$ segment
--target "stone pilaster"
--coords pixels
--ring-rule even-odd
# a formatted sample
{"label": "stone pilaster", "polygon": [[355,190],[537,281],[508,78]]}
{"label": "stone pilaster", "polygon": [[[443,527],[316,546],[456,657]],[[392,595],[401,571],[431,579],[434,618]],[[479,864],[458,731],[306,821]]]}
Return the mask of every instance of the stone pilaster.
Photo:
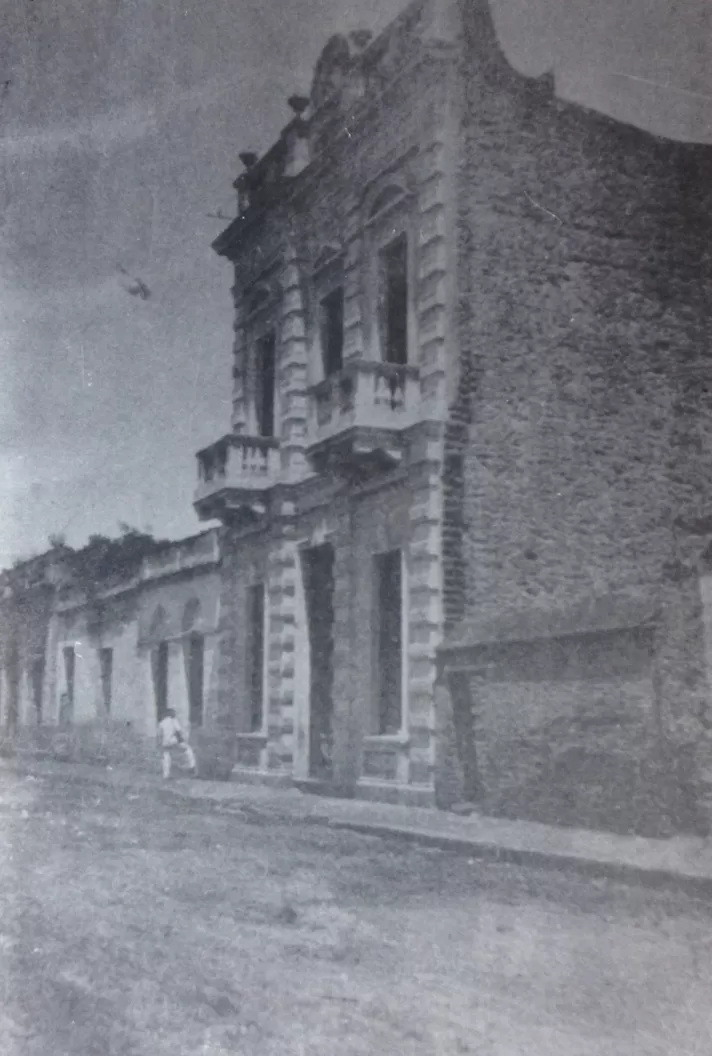
{"label": "stone pilaster", "polygon": [[409,781],[416,784],[431,783],[434,764],[434,691],[436,676],[436,650],[442,639],[442,489],[441,485],[442,443],[440,426],[431,426],[414,444],[414,451],[419,457],[411,475],[411,532],[408,551],[408,590],[407,597],[408,635],[408,700],[407,719],[410,748]]}
{"label": "stone pilaster", "polygon": [[364,346],[362,312],[363,296],[362,283],[364,243],[364,238],[359,228],[360,215],[354,210],[350,224],[352,231],[348,240],[344,264],[344,348],[343,357],[345,362],[363,358]]}
{"label": "stone pilaster", "polygon": [[[268,641],[268,755],[270,768],[292,771],[294,756],[294,694],[296,651],[296,588],[298,553],[292,521],[288,519],[282,522],[279,536],[274,538],[268,564],[268,596],[269,600]],[[290,509],[281,511],[289,516]]]}
{"label": "stone pilaster", "polygon": [[306,396],[308,357],[305,311],[301,272],[297,253],[293,248],[287,254],[281,276],[280,351],[278,381],[281,424],[280,434],[281,442],[282,475],[284,480],[291,482],[301,479],[307,472],[305,454],[308,409]]}
{"label": "stone pilaster", "polygon": [[237,293],[233,289],[233,294],[235,298],[235,309],[233,351],[232,384],[232,408],[231,423],[233,432],[240,434],[247,432],[248,422],[248,407],[246,378],[247,364],[247,351],[245,331],[240,308],[237,302]]}
{"label": "stone pilaster", "polygon": [[443,126],[435,132],[433,140],[423,153],[418,190],[418,258],[416,312],[418,325],[417,363],[420,370],[421,398],[421,412],[424,419],[442,420],[446,412],[447,400],[447,365],[451,357],[455,327],[451,325],[453,277],[449,261],[453,256],[454,244],[449,232],[448,196],[451,191],[451,172],[452,164],[448,125],[445,111],[442,116]]}
{"label": "stone pilaster", "polygon": [[359,696],[357,691],[359,675],[354,666],[356,632],[354,606],[354,594],[358,557],[352,530],[352,520],[348,503],[341,503],[337,516],[337,527],[332,540],[334,546],[333,625],[333,755],[333,781],[343,789],[355,787],[360,765],[360,746],[358,742],[358,716],[353,715]]}

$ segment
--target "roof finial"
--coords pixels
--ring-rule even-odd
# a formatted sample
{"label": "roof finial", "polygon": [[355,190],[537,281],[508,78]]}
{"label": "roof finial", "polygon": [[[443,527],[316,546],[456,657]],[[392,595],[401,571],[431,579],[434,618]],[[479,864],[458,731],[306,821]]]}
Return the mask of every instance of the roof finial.
{"label": "roof finial", "polygon": [[296,94],[288,97],[288,105],[298,117],[301,117],[308,107],[309,107],[310,101],[309,97]]}
{"label": "roof finial", "polygon": [[429,40],[450,43],[456,43],[459,35],[459,0],[430,0],[427,20],[423,35]]}
{"label": "roof finial", "polygon": [[372,31],[366,28],[359,28],[349,33],[349,39],[357,51],[363,51],[370,43],[373,37]]}

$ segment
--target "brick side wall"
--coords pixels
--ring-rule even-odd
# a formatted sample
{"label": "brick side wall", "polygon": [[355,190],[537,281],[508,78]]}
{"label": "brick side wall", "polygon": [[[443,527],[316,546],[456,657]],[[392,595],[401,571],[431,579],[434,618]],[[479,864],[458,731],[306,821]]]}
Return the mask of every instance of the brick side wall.
{"label": "brick side wall", "polygon": [[546,822],[660,836],[674,828],[689,830],[698,825],[693,803],[661,754],[655,704],[652,629],[643,628],[483,647],[479,654],[480,667],[469,676],[469,687],[483,804],[490,812]]}
{"label": "brick side wall", "polygon": [[[651,699],[662,697],[662,735],[676,744],[689,743],[700,731],[690,720],[706,691],[701,654],[699,604],[694,597],[693,558],[680,575],[680,523],[708,510],[707,482],[712,478],[712,399],[709,382],[709,322],[712,311],[712,148],[668,143],[555,99],[549,81],[529,82],[510,69],[499,50],[485,4],[467,4],[465,10],[466,99],[461,126],[466,146],[460,175],[459,298],[460,363],[459,390],[451,408],[445,476],[445,581],[448,622],[495,619],[506,613],[548,611],[609,594],[657,603],[663,612],[650,677]],[[579,706],[591,707],[596,694],[590,684],[571,693],[568,705],[572,723]],[[483,715],[478,729],[481,741],[497,735]],[[517,708],[513,689],[502,695],[498,707]],[[627,723],[625,698],[611,690]],[[464,465],[458,458],[466,435]],[[580,727],[581,745],[591,739]]]}
{"label": "brick side wall", "polygon": [[553,99],[543,86],[528,84],[491,61],[478,69],[483,43],[473,16],[470,100],[465,122],[469,145],[462,183],[469,202],[469,273],[464,276],[469,310],[462,346],[477,375],[467,456],[465,516],[473,529],[466,534],[467,606],[514,606],[603,592],[613,584],[634,590],[658,582],[668,551],[672,510],[705,505],[699,489],[712,467],[712,403],[705,377],[712,290],[712,150],[665,143]]}

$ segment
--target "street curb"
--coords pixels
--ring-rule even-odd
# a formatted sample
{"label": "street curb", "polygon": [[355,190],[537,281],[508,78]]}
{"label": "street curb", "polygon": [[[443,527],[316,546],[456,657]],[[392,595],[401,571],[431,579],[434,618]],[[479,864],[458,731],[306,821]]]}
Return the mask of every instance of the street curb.
{"label": "street curb", "polygon": [[[659,890],[682,892],[694,897],[712,900],[712,876],[697,875],[661,868],[650,868],[632,863],[589,858],[560,851],[509,846],[447,833],[438,833],[424,829],[383,823],[333,818],[327,813],[307,813],[302,815],[276,805],[264,810],[266,804],[242,804],[237,801],[215,797],[210,792],[195,794],[188,791],[189,786],[182,788],[147,783],[140,790],[168,798],[220,808],[235,815],[258,813],[274,821],[303,823],[435,848],[493,864],[508,864],[523,867],[530,866],[551,871],[564,871],[594,878],[602,878]],[[66,779],[76,784],[98,784],[118,789],[131,787],[106,779],[106,774],[97,768],[96,774],[81,774],[65,772]],[[24,761],[19,765],[3,767],[27,773],[31,768]]]}
{"label": "street curb", "polygon": [[496,864],[510,864],[520,866],[533,866],[550,870],[564,870],[596,878],[604,878],[656,889],[672,889],[712,900],[712,877],[690,875],[663,869],[652,869],[628,863],[604,861],[557,852],[505,846],[483,841],[473,841],[457,836],[391,826],[328,819],[330,827],[416,843],[449,851]]}
{"label": "street curb", "polygon": [[[689,895],[712,900],[712,877],[691,875],[663,869],[638,866],[631,863],[606,861],[558,852],[506,846],[486,841],[471,840],[460,836],[375,822],[353,821],[332,818],[327,814],[311,814],[300,816],[277,809],[269,812],[273,818],[289,822],[294,820],[309,824],[431,847],[495,864],[509,864],[523,867],[532,866],[552,871],[561,870],[595,878],[601,878],[661,890],[683,891]],[[225,803],[208,795],[196,797],[176,789],[166,791],[182,800],[199,799],[221,806]],[[234,812],[239,813],[241,809],[238,805]]]}

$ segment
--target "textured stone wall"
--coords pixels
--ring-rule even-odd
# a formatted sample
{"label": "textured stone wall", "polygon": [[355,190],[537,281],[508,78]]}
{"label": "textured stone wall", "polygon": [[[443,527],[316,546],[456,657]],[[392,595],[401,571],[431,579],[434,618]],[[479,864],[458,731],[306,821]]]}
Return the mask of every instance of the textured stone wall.
{"label": "textured stone wall", "polygon": [[659,580],[668,552],[672,515],[706,506],[700,487],[712,465],[711,405],[706,376],[712,299],[712,150],[666,143],[553,99],[546,86],[528,84],[492,58],[475,14],[472,19],[469,99],[463,127],[469,143],[462,184],[468,199],[468,258],[463,293],[469,304],[462,350],[471,367],[465,506],[468,605],[518,606],[541,599],[603,592],[611,585],[647,588]]}
{"label": "textured stone wall", "polygon": [[469,687],[484,806],[492,812],[547,822],[661,836],[673,827],[691,829],[695,823],[694,813],[679,791],[670,787],[660,755],[654,688],[653,630],[641,628],[483,647],[479,653],[480,667],[470,674]]}
{"label": "textured stone wall", "polygon": [[545,87],[532,86],[492,61],[478,64],[486,42],[473,28],[470,95],[465,121],[469,149],[463,179],[469,202],[469,264],[464,293],[470,306],[463,346],[472,371],[466,482],[467,605],[516,606],[565,593],[567,600],[615,585],[647,588],[660,579],[663,562],[670,558],[670,533],[674,515],[705,510],[709,502],[702,487],[712,467],[712,406],[707,375],[712,287],[712,149],[672,145],[553,99]]}
{"label": "textured stone wall", "polygon": [[[219,642],[217,662],[217,708],[216,725],[240,733],[248,733],[250,726],[250,705],[246,680],[246,669],[248,590],[252,584],[268,582],[268,542],[262,533],[225,530],[222,541],[222,563],[221,568]],[[265,700],[265,711],[269,703]]]}
{"label": "textured stone wall", "polygon": [[528,82],[510,69],[499,50],[484,3],[466,4],[466,100],[461,127],[466,149],[461,168],[459,307],[461,366],[446,454],[446,599],[451,622],[521,611],[543,611],[610,593],[657,602],[665,612],[656,644],[656,691],[663,695],[663,727],[668,737],[685,726],[679,714],[696,710],[703,687],[699,648],[699,605],[681,583],[669,582],[677,553],[676,522],[701,515],[708,507],[707,483],[712,469],[712,400],[709,383],[709,328],[712,311],[712,148],[668,143],[555,99],[548,81]]}

